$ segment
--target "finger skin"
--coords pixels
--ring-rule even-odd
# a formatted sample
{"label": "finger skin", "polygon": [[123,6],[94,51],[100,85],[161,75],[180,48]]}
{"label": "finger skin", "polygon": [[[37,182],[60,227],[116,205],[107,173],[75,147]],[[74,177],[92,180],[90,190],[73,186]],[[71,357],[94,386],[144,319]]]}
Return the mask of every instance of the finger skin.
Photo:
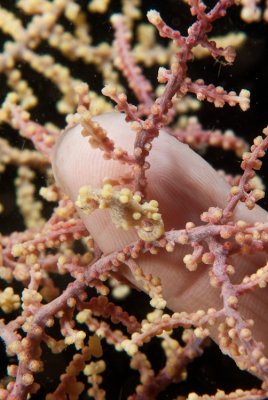
{"label": "finger skin", "polygon": [[[178,229],[183,229],[186,222],[191,221],[200,225],[200,214],[212,206],[224,207],[231,187],[224,181],[210,165],[186,145],[179,142],[173,137],[161,131],[159,136],[154,142],[148,160],[151,166],[147,173],[148,181],[148,199],[158,200],[165,225],[165,230]],[[183,255],[192,251],[188,246],[180,246],[172,254],[162,250],[157,256],[147,255],[142,256],[138,261],[144,271],[160,277],[162,283],[164,295],[168,305],[173,311],[193,311],[198,309],[221,308],[221,300],[218,290],[210,286],[207,267],[201,264],[196,272],[191,272],[187,270],[182,262]],[[78,125],[64,133],[55,147],[53,159],[53,170],[57,182],[74,202],[77,198],[78,192],[81,186],[90,184],[94,188],[100,188],[104,177],[117,178],[130,170],[130,166],[111,160],[104,160],[100,150],[91,148],[87,139],[81,135],[82,126]],[[92,215],[87,215],[78,210],[83,221],[100,248],[106,254],[121,249],[138,238],[134,229],[127,231],[115,228],[111,221],[108,210],[96,210]],[[268,333],[268,320],[265,309],[268,305],[268,297],[267,288],[245,295],[241,301],[243,313],[248,318],[252,318],[256,320],[255,329],[257,338],[267,341]],[[108,135],[116,144],[132,153],[135,135],[126,122],[123,115],[118,113],[108,113],[95,118],[108,133]],[[241,203],[236,209],[236,218],[246,220],[247,222],[264,221],[267,217],[267,212],[257,206],[250,212]],[[253,256],[234,261],[236,266],[241,271],[236,274],[237,280],[246,273],[251,273],[262,264],[264,258]],[[127,269],[122,267],[123,274],[133,283],[137,284]]]}

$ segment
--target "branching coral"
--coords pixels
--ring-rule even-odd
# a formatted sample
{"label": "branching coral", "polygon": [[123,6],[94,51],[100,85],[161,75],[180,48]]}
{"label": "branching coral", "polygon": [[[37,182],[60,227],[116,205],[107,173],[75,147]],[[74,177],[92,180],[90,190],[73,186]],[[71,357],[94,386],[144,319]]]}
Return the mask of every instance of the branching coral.
{"label": "branching coral", "polygon": [[[0,237],[0,274],[1,280],[0,307],[4,315],[0,322],[0,334],[4,343],[8,367],[0,387],[0,399],[22,400],[30,397],[52,399],[112,398],[103,378],[110,367],[103,348],[111,347],[129,357],[130,367],[138,372],[140,379],[133,393],[127,392],[128,399],[156,399],[176,382],[178,399],[265,399],[268,395],[267,318],[259,314],[267,302],[268,265],[267,260],[268,225],[265,211],[254,204],[265,197],[264,186],[257,174],[268,146],[268,128],[255,138],[250,148],[230,131],[206,130],[196,118],[186,116],[198,109],[202,100],[211,103],[217,108],[235,106],[246,112],[250,105],[250,92],[242,88],[237,93],[204,81],[202,73],[196,79],[191,68],[194,59],[209,56],[223,64],[232,64],[236,58],[233,45],[239,47],[246,39],[244,34],[227,35],[223,38],[211,38],[211,31],[235,5],[233,0],[220,0],[209,7],[199,0],[189,0],[181,6],[190,21],[185,33],[170,26],[157,10],[147,11],[148,24],[144,22],[142,12],[147,7],[138,0],[123,0],[120,13],[110,1],[92,1],[86,6],[83,2],[68,0],[18,0],[14,7],[0,6],[0,28],[6,40],[0,58],[0,71],[7,87],[0,114],[4,137],[0,139],[0,171],[4,178],[9,169],[18,169],[15,184],[17,206],[24,221],[24,228],[7,229]],[[238,388],[228,394],[219,389],[215,394],[196,393],[194,388],[181,390],[181,383],[187,381],[187,368],[206,348],[209,336],[214,339],[223,353],[229,355],[240,368],[256,376],[260,383],[256,388]],[[59,114],[49,123],[36,122],[35,113],[42,104],[42,95],[50,97],[44,86],[39,100],[30,84],[34,73],[57,87],[57,111],[66,116],[67,126],[61,132]],[[209,146],[233,151],[241,159],[241,176],[231,176],[216,172],[184,143],[202,153]],[[150,296],[150,313],[133,315],[118,304],[131,286],[142,289]],[[43,394],[42,381],[48,375],[46,358],[64,354],[70,349],[64,371],[49,393]],[[113,28],[113,40],[99,43],[90,34],[90,18],[101,13],[112,14],[109,22]],[[73,64],[82,62],[92,68],[105,86],[100,94],[71,72]],[[94,170],[92,154],[98,154],[95,163],[96,173],[88,172],[93,182],[80,179],[70,188],[63,171],[65,163],[72,171],[77,160],[86,160],[82,170]],[[143,347],[153,339],[162,346],[165,362],[159,369],[153,366]],[[255,3],[242,2],[242,15],[246,20],[267,19],[267,9]],[[203,294],[204,300],[190,304],[189,297],[196,298],[194,281],[199,282],[201,276],[208,281],[210,293]],[[90,217],[105,221],[110,236],[101,239]],[[176,172],[183,166],[185,170],[162,179],[155,174],[155,165],[166,173],[170,164]],[[159,65],[157,80],[146,77],[142,67],[153,68]],[[18,132],[23,144],[21,148],[14,145],[11,135]],[[174,196],[176,201],[175,207],[167,210],[165,201]],[[37,195],[38,179],[46,181]],[[212,183],[204,188],[203,175]],[[171,192],[169,180],[178,188]],[[80,153],[76,151],[76,142],[81,144]],[[9,201],[3,201],[3,213]],[[164,39],[157,43],[156,34]],[[80,166],[75,165],[80,176]]]}

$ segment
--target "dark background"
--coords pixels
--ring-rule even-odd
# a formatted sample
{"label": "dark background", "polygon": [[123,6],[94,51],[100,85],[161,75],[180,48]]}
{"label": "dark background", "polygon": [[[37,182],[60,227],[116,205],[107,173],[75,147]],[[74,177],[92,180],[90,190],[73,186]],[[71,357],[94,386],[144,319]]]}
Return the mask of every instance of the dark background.
{"label": "dark background", "polygon": [[[245,138],[249,143],[255,136],[259,135],[268,122],[267,108],[268,78],[267,72],[268,58],[267,52],[268,30],[264,22],[249,24],[242,22],[239,16],[239,9],[233,8],[223,20],[219,20],[214,26],[213,35],[224,34],[230,31],[242,31],[248,33],[248,39],[244,47],[238,51],[237,57],[233,66],[225,66],[221,63],[209,58],[191,62],[189,66],[190,75],[192,79],[204,78],[205,82],[223,86],[226,90],[234,90],[238,92],[243,88],[251,90],[251,109],[244,113],[237,107],[226,106],[222,109],[216,109],[213,105],[204,102],[198,116],[205,129],[233,129],[237,135]],[[195,391],[200,394],[214,394],[217,388],[229,392],[238,388],[248,389],[259,385],[259,381],[252,376],[239,370],[231,359],[221,354],[215,344],[205,350],[204,355],[188,367],[189,376],[186,382],[171,385],[169,389],[160,395],[157,399],[172,399],[178,395]],[[129,394],[133,393],[139,381],[139,375],[129,368],[129,358],[124,354],[116,352],[113,348],[103,343],[104,356],[107,366],[104,376],[103,386],[106,390],[108,400],[126,399]],[[58,114],[55,105],[60,96],[58,89],[50,82],[35,72],[26,64],[21,63],[18,67],[22,70],[23,74],[40,98],[40,103],[32,112],[33,119],[41,123],[51,120],[63,128],[65,124],[64,116]],[[15,205],[13,180],[16,173],[16,167],[10,167],[0,178],[0,200],[5,206],[5,212],[0,217],[1,232],[5,234],[24,228],[22,219]],[[155,1],[143,0],[144,12],[152,8],[159,10],[162,18],[174,28],[185,34],[192,19],[185,4],[180,4],[178,0],[161,0]],[[44,399],[46,392],[54,389],[60,375],[66,366],[66,360],[70,359],[71,351],[66,351],[59,355],[51,357],[48,351],[44,352],[45,371],[37,378],[43,387],[35,399]],[[43,41],[37,51],[41,53],[53,55],[57,61],[69,66],[73,76],[88,82],[93,90],[100,91],[102,86],[100,74],[91,67],[80,62],[70,62],[55,50],[52,49]],[[113,38],[113,32],[109,22],[109,16],[121,9],[119,1],[112,1],[108,15],[100,15],[88,16],[95,44],[104,40],[111,42]],[[239,159],[234,156],[233,152],[224,152],[219,149],[209,149],[204,157],[216,168],[222,168],[233,174],[239,173]],[[126,301],[118,303],[140,318],[144,317],[149,309],[147,296],[133,292]],[[150,343],[145,345],[143,349],[152,364],[156,372],[166,364],[158,339],[153,339]],[[32,148],[31,143],[19,137],[17,133],[4,124],[0,129],[0,135],[9,139],[15,146]],[[4,99],[8,89],[6,84],[4,75],[0,75],[0,100]],[[0,368],[4,377],[6,362],[5,348],[2,344],[0,355]],[[157,66],[145,70],[145,74],[152,82],[156,82]],[[19,15],[14,6],[16,1],[0,0],[0,6],[13,10]],[[36,180],[37,188],[46,184],[46,177],[39,173]],[[259,174],[267,181],[267,160]],[[69,23],[63,17],[61,21],[68,30],[73,30]],[[0,33],[0,47],[9,36]],[[47,217],[51,212],[51,206],[46,206],[44,213]],[[26,25],[30,17],[20,14]],[[267,197],[261,202],[264,207],[268,206]],[[78,1],[86,8],[87,1]],[[65,278],[60,284],[65,285],[69,279]],[[133,96],[129,92],[129,98],[134,102]],[[163,44],[167,43],[165,39],[160,39]],[[87,394],[80,399],[88,399]],[[18,283],[17,290],[22,289]],[[180,332],[174,332],[175,337]],[[215,3],[209,2],[210,7]],[[14,319],[14,314],[9,316]],[[85,379],[81,374],[81,380]]]}

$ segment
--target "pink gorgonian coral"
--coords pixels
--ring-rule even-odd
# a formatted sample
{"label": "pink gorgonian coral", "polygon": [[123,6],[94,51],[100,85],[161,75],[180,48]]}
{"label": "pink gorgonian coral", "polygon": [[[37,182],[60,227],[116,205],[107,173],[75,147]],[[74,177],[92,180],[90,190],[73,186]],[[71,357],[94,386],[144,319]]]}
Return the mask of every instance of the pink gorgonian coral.
{"label": "pink gorgonian coral", "polygon": [[[267,212],[256,203],[265,199],[265,183],[259,174],[268,144],[268,126],[249,145],[231,131],[233,119],[243,121],[250,106],[250,85],[244,75],[245,87],[239,80],[220,76],[225,68],[238,77],[248,65],[265,54],[258,41],[249,61],[250,33],[267,36],[267,7],[256,2],[220,0],[208,5],[198,0],[162,3],[137,0],[123,0],[120,5],[113,1],[93,0],[89,2],[70,0],[18,0],[14,5],[4,1],[0,5],[0,27],[3,43],[0,66],[4,94],[0,112],[2,135],[0,139],[1,207],[3,226],[0,245],[1,311],[0,330],[3,358],[0,400],[41,399],[125,399],[133,400],[168,399],[263,400],[268,397],[268,364],[267,351],[268,319],[266,315],[268,271],[267,256],[268,229]],[[232,384],[206,385],[195,377],[202,376],[202,353],[208,354],[212,339],[224,355],[228,355],[238,368],[232,366],[237,378]],[[215,149],[214,169],[203,157],[207,148]],[[248,28],[239,20],[237,10],[245,21],[255,24]],[[238,369],[248,371],[248,375],[239,374]],[[235,24],[245,28],[249,33],[242,32]],[[222,160],[227,150],[227,164]],[[229,163],[235,167],[233,175]]]}

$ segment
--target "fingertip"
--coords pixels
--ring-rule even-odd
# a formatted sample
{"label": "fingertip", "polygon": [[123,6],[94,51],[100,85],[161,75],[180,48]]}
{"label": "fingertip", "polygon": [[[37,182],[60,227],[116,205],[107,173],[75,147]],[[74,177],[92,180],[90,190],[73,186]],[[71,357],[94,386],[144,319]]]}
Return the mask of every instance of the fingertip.
{"label": "fingertip", "polygon": [[[82,126],[79,124],[64,131],[55,146],[52,158],[52,165],[53,171],[57,184],[73,199],[77,196],[78,190],[82,185],[90,184],[94,187],[101,187],[103,180],[107,175],[111,178],[117,178],[130,168],[117,161],[111,160],[104,160],[102,151],[98,149],[93,149],[88,142],[88,137],[81,136]],[[128,151],[132,151],[134,140],[134,132],[130,129],[130,125],[126,123],[125,118],[123,114],[112,112],[114,113],[106,113],[93,118],[94,121],[98,122],[103,129],[107,131],[108,136],[114,141],[116,146],[121,147]]]}
{"label": "fingertip", "polygon": [[52,152],[51,162],[53,175],[57,186],[61,188],[66,194],[64,170],[65,169],[61,167],[65,165],[65,151],[66,143],[68,140],[68,136],[72,134],[73,129],[77,129],[77,126],[74,127],[69,129],[67,129],[62,132],[55,145]]}
{"label": "fingertip", "polygon": [[[85,185],[89,185],[93,188],[100,188],[103,184],[103,179],[108,176],[113,179],[117,178],[130,170],[130,166],[122,165],[119,161],[109,160],[104,160],[102,151],[91,147],[88,142],[88,138],[81,135],[82,126],[79,124],[74,127],[65,131],[59,139],[55,147],[52,158],[52,163],[53,173],[57,184],[62,190],[66,194],[70,197],[72,201],[76,201],[80,188]],[[126,232],[116,228],[111,221],[108,210],[97,210],[89,216],[79,209],[77,210],[90,233],[96,241],[101,250],[105,253],[119,249],[136,239],[136,232],[132,230]],[[103,128],[107,130],[109,137],[113,139],[117,145],[129,150],[133,143],[134,137],[129,127],[125,121],[123,115],[116,113],[110,113],[94,118]]]}

